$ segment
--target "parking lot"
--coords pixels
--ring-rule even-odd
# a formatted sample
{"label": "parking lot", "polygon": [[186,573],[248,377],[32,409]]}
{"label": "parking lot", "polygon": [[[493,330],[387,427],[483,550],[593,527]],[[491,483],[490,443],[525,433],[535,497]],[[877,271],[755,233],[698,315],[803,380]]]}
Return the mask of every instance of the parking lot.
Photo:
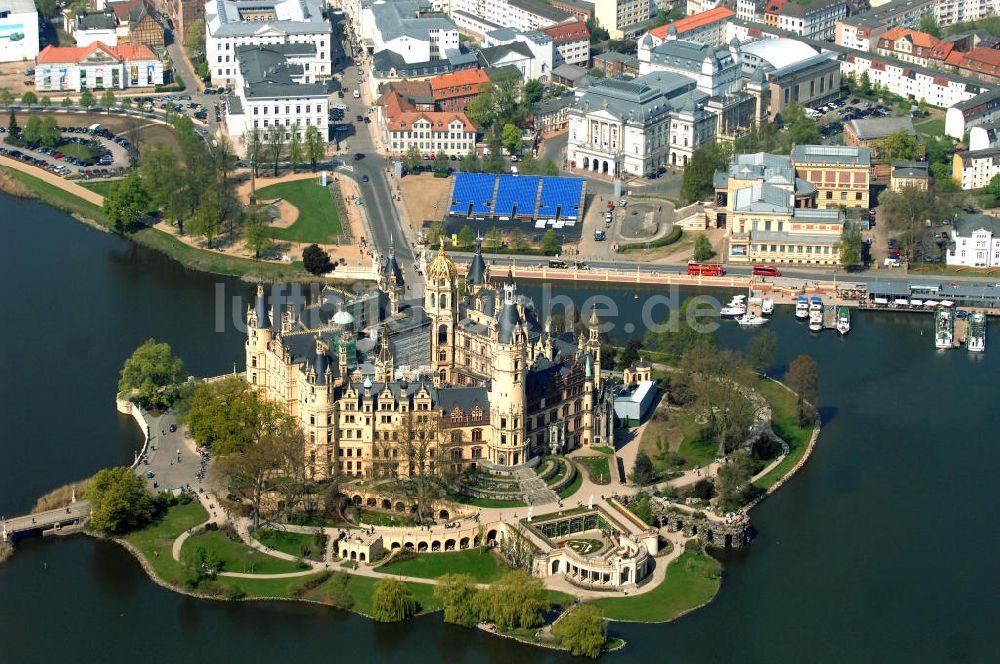
{"label": "parking lot", "polygon": [[8,143],[7,128],[0,128],[0,154],[38,167],[64,177],[89,178],[109,177],[122,174],[129,168],[135,149],[126,138],[116,135],[108,129],[96,124],[89,127],[75,126],[61,126],[62,143],[56,147],[48,147],[31,143],[14,144]]}
{"label": "parking lot", "polygon": [[831,139],[843,133],[844,124],[854,119],[877,118],[887,117],[893,113],[894,105],[873,102],[866,99],[855,97],[845,97],[833,101],[825,105],[814,108],[808,109],[820,126],[820,134],[825,139]]}

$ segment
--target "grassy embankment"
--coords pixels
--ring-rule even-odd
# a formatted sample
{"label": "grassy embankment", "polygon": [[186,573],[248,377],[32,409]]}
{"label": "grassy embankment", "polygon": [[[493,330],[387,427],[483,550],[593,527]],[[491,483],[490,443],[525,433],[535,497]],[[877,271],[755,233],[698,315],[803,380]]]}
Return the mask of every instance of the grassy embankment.
{"label": "grassy embankment", "polygon": [[314,535],[263,528],[254,532],[252,536],[264,545],[272,549],[295,556],[317,561],[322,561],[325,554],[326,544],[326,536],[320,543]]}
{"label": "grassy embankment", "polygon": [[501,576],[505,570],[494,555],[488,550],[480,547],[461,551],[419,554],[399,561],[392,561],[379,567],[378,571],[387,574],[430,579],[435,579],[445,574],[466,574],[472,576],[478,583],[488,583]]}
{"label": "grassy embankment", "polygon": [[800,427],[798,421],[797,396],[774,381],[761,379],[756,386],[757,391],[768,401],[772,411],[772,430],[789,445],[789,452],[785,457],[774,469],[753,484],[759,488],[766,490],[789,472],[801,459],[807,450],[813,429],[811,425]]}
{"label": "grassy embankment", "polygon": [[704,554],[686,551],[668,566],[664,580],[652,590],[632,597],[599,599],[592,602],[604,611],[606,617],[612,620],[646,622],[668,622],[707,603],[715,596],[721,584],[721,565],[714,559]]}

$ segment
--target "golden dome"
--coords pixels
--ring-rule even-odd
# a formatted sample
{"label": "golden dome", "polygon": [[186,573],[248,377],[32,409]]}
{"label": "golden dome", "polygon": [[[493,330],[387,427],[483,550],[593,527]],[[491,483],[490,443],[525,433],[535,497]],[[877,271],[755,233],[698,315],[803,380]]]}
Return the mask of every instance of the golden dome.
{"label": "golden dome", "polygon": [[446,256],[444,248],[444,239],[442,235],[438,255],[432,260],[428,267],[428,278],[432,280],[452,280],[456,278],[457,274],[457,269],[453,260]]}

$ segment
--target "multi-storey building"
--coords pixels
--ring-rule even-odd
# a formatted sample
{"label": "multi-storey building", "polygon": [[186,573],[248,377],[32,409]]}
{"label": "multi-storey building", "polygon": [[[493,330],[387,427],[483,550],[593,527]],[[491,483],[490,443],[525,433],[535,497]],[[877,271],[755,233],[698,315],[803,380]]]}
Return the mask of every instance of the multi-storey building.
{"label": "multi-storey building", "polygon": [[841,66],[833,52],[819,50],[804,42],[787,38],[763,39],[742,45],[739,50],[744,76],[752,78],[760,71],[760,82],[769,117],[773,120],[791,104],[812,105],[822,103],[839,95]]}
{"label": "multi-storey building", "polygon": [[71,12],[64,15],[64,22],[67,32],[72,35],[78,47],[85,47],[98,42],[111,47],[118,46],[118,22],[115,12],[109,9],[98,12],[81,12],[75,15]]}
{"label": "multi-storey building", "polygon": [[902,27],[896,27],[883,34],[878,40],[876,51],[879,55],[891,56],[905,62],[909,62],[923,66],[940,66],[951,54],[954,48],[953,44],[936,38],[929,34]]}
{"label": "multi-storey building", "polygon": [[624,74],[630,76],[638,76],[640,72],[640,61],[636,56],[621,53],[613,51],[593,55],[593,66],[598,67],[602,70],[607,78],[612,78]]}
{"label": "multi-storey building", "polygon": [[976,97],[987,89],[986,85],[955,74],[928,68],[878,56],[859,53],[849,53],[844,56],[840,63],[842,73],[859,81],[865,72],[872,84],[877,84],[890,92],[912,100],[923,100],[932,105],[949,109],[946,125],[951,114],[951,107]]}
{"label": "multi-storey building", "polygon": [[[336,474],[367,479],[410,475],[414,471],[461,471],[478,465],[516,467],[543,453],[561,453],[585,446],[607,444],[615,428],[611,382],[602,377],[599,320],[592,313],[588,338],[556,335],[528,301],[520,297],[510,275],[500,289],[488,285],[488,268],[478,251],[471,261],[460,292],[458,269],[441,247],[440,253],[428,266],[423,301],[403,301],[403,275],[392,253],[379,262],[379,290],[345,303],[328,319],[319,313],[326,307],[312,307],[271,314],[262,287],[247,314],[246,381],[283,406],[304,430],[309,476],[320,480]],[[406,452],[416,434],[429,442],[419,460]],[[341,297],[328,291],[320,304],[331,304]],[[305,314],[319,320],[300,320]]]}
{"label": "multi-storey building", "polygon": [[308,126],[317,126],[325,143],[327,138],[328,94],[325,83],[317,82],[317,75],[313,66],[316,56],[315,47],[307,43],[287,43],[264,46],[240,46],[235,51],[237,70],[234,82],[235,93],[230,95],[225,114],[226,126],[230,136],[241,137],[248,131],[257,130],[263,134],[276,126],[285,128],[282,138],[287,141],[294,132],[302,139]]}
{"label": "multi-storey building", "polygon": [[950,245],[945,259],[948,265],[983,268],[988,267],[1000,267],[1000,218],[979,214],[969,214],[956,217],[950,235]]}
{"label": "multi-storey building", "polygon": [[475,149],[478,127],[462,112],[420,110],[426,106],[417,107],[419,103],[393,86],[379,99],[378,121],[383,134],[383,141],[393,155],[403,157],[413,146],[423,155],[434,155],[442,151],[449,156],[463,156]]}
{"label": "multi-storey building", "polygon": [[873,172],[877,179],[885,180],[889,174],[888,168],[891,155],[883,153],[882,147],[885,140],[894,135],[903,133],[918,140],[919,147],[915,156],[923,159],[924,147],[910,117],[901,117],[872,118],[852,120],[844,125],[844,145],[870,148]]}
{"label": "multi-storey building", "polygon": [[1000,50],[991,47],[979,46],[965,52],[951,51],[942,65],[961,75],[979,79],[993,83],[1000,83]]}
{"label": "multi-storey building", "polygon": [[554,67],[564,63],[569,64],[586,65],[590,59],[590,33],[583,21],[577,21],[558,24],[542,29],[542,32],[552,38],[555,49]]}
{"label": "multi-storey building", "polygon": [[959,184],[963,190],[981,189],[988,186],[993,177],[1000,172],[1000,148],[989,148],[981,150],[956,152],[953,157],[952,177]]}
{"label": "multi-storey building", "polygon": [[835,265],[839,263],[839,244],[844,222],[843,211],[835,209],[817,209],[817,187],[798,174],[789,157],[764,153],[735,155],[727,171],[717,172],[715,178],[717,226],[728,228],[728,259],[733,262],[757,262],[822,265]]}
{"label": "multi-storey building", "polygon": [[565,12],[584,22],[592,18],[594,14],[594,3],[586,0],[550,0],[548,4],[554,8]]}
{"label": "multi-storey building", "polygon": [[491,31],[504,27],[519,31],[536,31],[557,24],[573,20],[573,14],[538,0],[451,0],[450,16],[459,27],[481,38]]}
{"label": "multi-storey building", "polygon": [[595,0],[595,17],[601,26],[605,28],[613,39],[618,39],[635,37],[642,32],[644,22],[651,18],[657,10],[656,4],[650,0]]}
{"label": "multi-storey building", "polygon": [[489,82],[489,78],[482,69],[469,69],[434,77],[429,81],[436,108],[441,111],[459,112],[464,111],[469,102],[480,93],[483,87]]}
{"label": "multi-storey building", "polygon": [[149,88],[163,84],[163,64],[147,47],[142,45],[123,44],[113,47],[97,42],[84,47],[57,47],[49,45],[38,54],[35,70],[35,86],[37,91],[76,91],[110,89]]}
{"label": "multi-storey building", "polygon": [[237,73],[236,49],[241,46],[261,46],[283,44],[309,44],[314,47],[315,57],[310,66],[310,74],[320,79],[327,79],[331,74],[331,23],[323,16],[323,5],[317,0],[212,0],[205,4],[206,56],[213,84],[225,84],[235,81]]}
{"label": "multi-storey building", "polygon": [[547,80],[552,70],[556,54],[553,38],[543,32],[535,31],[524,32],[506,29],[492,31],[488,36],[487,47],[479,50],[478,55],[479,66],[497,68],[509,66],[518,70],[525,81],[535,79]]}
{"label": "multi-storey building", "polygon": [[763,16],[763,8],[766,0],[737,0],[736,7],[736,15],[738,19],[748,22],[762,22]]}
{"label": "multi-storey building", "polygon": [[446,52],[459,49],[458,27],[452,20],[441,15],[418,15],[422,3],[416,0],[399,0],[391,3],[385,2],[375,3],[364,10],[372,15],[372,39],[375,52],[387,50],[397,54],[407,63],[420,63],[444,58]]}
{"label": "multi-storey building", "polygon": [[877,46],[880,36],[895,27],[917,28],[923,14],[933,14],[936,0],[892,0],[889,2],[839,20],[836,24],[835,44],[862,51],[871,51]]}
{"label": "multi-storey building", "polygon": [[715,137],[717,118],[706,106],[710,97],[699,89],[695,78],[659,70],[629,81],[615,79],[603,81],[584,90],[569,113],[568,159],[573,167],[613,175],[624,173],[643,176],[665,166],[686,166],[696,148]]}
{"label": "multi-storey building", "polygon": [[930,176],[927,161],[892,161],[891,165],[890,182],[890,191],[899,192],[911,188],[925,191],[929,188]]}
{"label": "multi-storey building", "polygon": [[868,209],[871,180],[871,152],[869,148],[849,146],[800,145],[792,147],[791,160],[794,165],[796,176],[811,183],[817,188],[816,207],[823,208],[844,208],[857,207]]}
{"label": "multi-storey building", "polygon": [[834,36],[837,22],[847,16],[847,0],[815,0],[807,4],[801,4],[787,0],[769,0],[764,7],[765,23],[807,38],[826,39]]}
{"label": "multi-storey building", "polygon": [[39,16],[34,0],[0,0],[0,62],[12,62],[26,60],[33,60],[39,53]]}
{"label": "multi-storey building", "polygon": [[655,43],[660,43],[668,39],[678,39],[697,42],[715,46],[720,46],[726,43],[727,26],[729,21],[735,14],[732,10],[726,7],[717,7],[704,12],[689,16],[655,28],[649,31]]}
{"label": "multi-storey building", "polygon": [[935,13],[937,21],[940,25],[945,26],[963,22],[978,20],[996,14],[998,10],[998,3],[994,0],[935,0]]}

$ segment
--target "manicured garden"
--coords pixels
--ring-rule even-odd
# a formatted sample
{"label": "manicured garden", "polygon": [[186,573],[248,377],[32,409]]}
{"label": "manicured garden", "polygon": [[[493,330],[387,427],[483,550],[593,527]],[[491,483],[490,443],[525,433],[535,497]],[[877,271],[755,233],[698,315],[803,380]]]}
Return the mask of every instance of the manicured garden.
{"label": "manicured garden", "polygon": [[343,232],[343,225],[331,190],[320,185],[316,179],[309,179],[278,183],[261,188],[257,192],[258,200],[263,201],[282,199],[298,209],[299,215],[295,222],[287,228],[271,228],[271,236],[276,239],[305,243],[330,244]]}
{"label": "manicured garden", "polygon": [[599,599],[593,602],[603,610],[607,619],[644,622],[667,622],[710,601],[718,591],[721,583],[721,566],[719,562],[707,555],[686,550],[668,566],[664,580],[657,586],[644,593],[630,597]]}
{"label": "manicured garden", "polygon": [[607,456],[584,456],[582,457],[576,457],[575,461],[586,471],[591,482],[600,485],[606,485],[610,483],[610,472],[608,458]]}
{"label": "manicured garden", "polygon": [[262,544],[272,549],[292,555],[318,561],[324,560],[326,541],[325,535],[319,539],[313,535],[307,534],[282,531],[268,528],[255,531],[252,536]]}
{"label": "manicured garden", "polygon": [[583,477],[581,472],[577,472],[571,484],[558,493],[559,497],[563,499],[568,498],[575,494],[579,490],[582,485]]}
{"label": "manicured garden", "polygon": [[408,514],[378,511],[378,510],[357,509],[355,520],[360,523],[378,526],[402,526],[402,527],[418,525],[417,520],[412,516]]}
{"label": "manicured garden", "polygon": [[387,574],[434,579],[446,574],[468,574],[481,583],[487,583],[497,578],[506,570],[493,554],[487,549],[481,547],[462,551],[435,553],[423,553],[398,561],[392,561],[379,567],[378,571]]}
{"label": "manicured garden", "polygon": [[130,533],[124,539],[144,556],[158,577],[170,583],[179,584],[184,580],[184,572],[179,563],[172,558],[172,547],[174,540],[188,529],[205,522],[208,518],[208,513],[199,502],[192,502],[188,504],[172,507],[157,521],[143,529]]}

